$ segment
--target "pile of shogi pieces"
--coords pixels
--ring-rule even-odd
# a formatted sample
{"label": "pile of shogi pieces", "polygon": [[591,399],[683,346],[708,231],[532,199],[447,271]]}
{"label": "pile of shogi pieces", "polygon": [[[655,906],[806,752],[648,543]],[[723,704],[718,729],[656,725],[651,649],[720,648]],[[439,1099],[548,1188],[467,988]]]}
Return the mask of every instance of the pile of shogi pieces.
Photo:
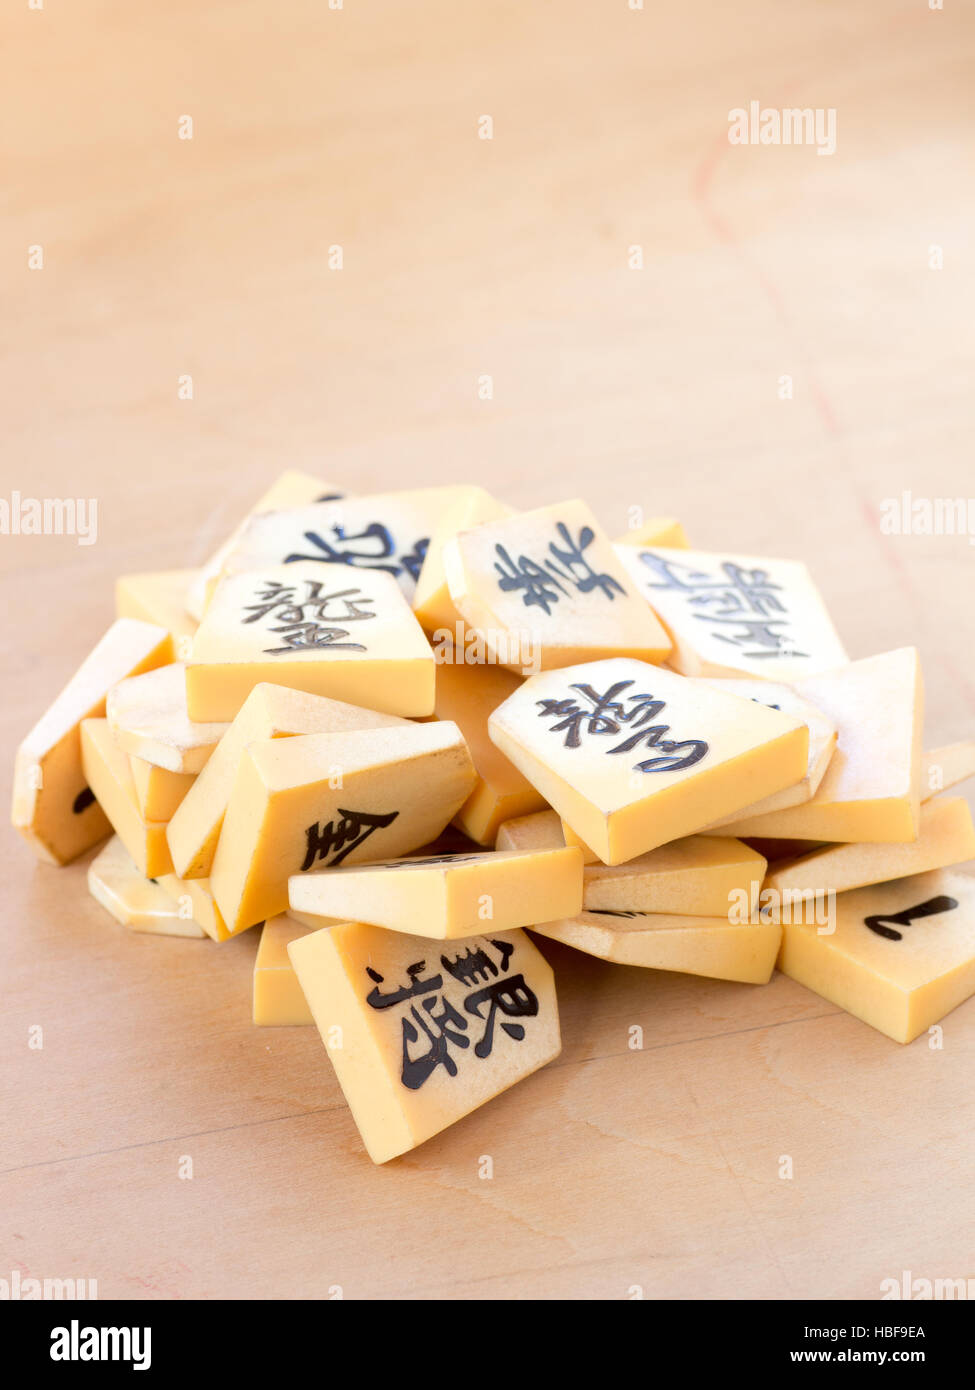
{"label": "pile of shogi pieces", "polygon": [[115,621],[18,750],[12,820],[43,860],[64,865],[107,841],[87,868],[90,893],[132,931],[222,940],[259,926],[253,1006],[255,1024],[317,1024],[370,1154],[378,1163],[408,1150],[559,1055],[560,1032],[552,970],[524,928],[610,962],[762,985],[778,969],[905,1044],[975,992],[975,879],[945,870],[975,855],[975,828],[965,799],[939,794],[975,771],[975,742],[923,751],[923,686],[917,650],[908,647],[850,661],[806,567],[797,561],[693,551],[676,519],[642,519],[614,544],[581,500],[518,513],[475,486],[451,486],[345,498],[321,480],[286,472],[202,569],[121,576]]}

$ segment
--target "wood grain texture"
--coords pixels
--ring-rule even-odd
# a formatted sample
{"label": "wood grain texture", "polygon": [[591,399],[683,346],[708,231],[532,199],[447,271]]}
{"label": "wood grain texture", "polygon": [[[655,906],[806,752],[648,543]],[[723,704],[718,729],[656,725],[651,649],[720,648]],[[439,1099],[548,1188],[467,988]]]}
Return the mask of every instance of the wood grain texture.
{"label": "wood grain texture", "polygon": [[[927,498],[972,494],[970,365],[975,347],[970,81],[975,20],[971,7],[871,0],[849,7],[706,0],[633,12],[624,3],[350,0],[337,12],[314,0],[6,6],[2,121],[16,131],[4,177],[1,494],[98,498],[99,543],[81,548],[69,537],[0,537],[5,630],[0,762],[8,786],[15,744],[110,620],[116,573],[199,564],[281,467],[299,467],[358,489],[478,481],[520,507],[583,494],[614,534],[633,508],[682,517],[694,545],[798,556],[811,564],[853,657],[916,642],[925,661],[928,747],[975,730],[971,547],[964,537],[883,536],[878,505],[906,488]],[[86,895],[84,862],[61,871],[38,865],[12,830],[2,838],[4,1008],[0,1012],[0,1274],[97,1277],[101,1297],[270,1297],[533,1298],[718,1297],[878,1296],[883,1277],[972,1277],[974,999],[946,1019],[943,1050],[898,1046],[782,977],[759,989],[607,966],[541,941],[557,972],[566,1047],[560,1061],[412,1154],[378,1171],[367,1159],[314,1031],[253,1029],[249,1019],[254,933],[225,945],[131,936]],[[727,111],[749,103],[836,107],[838,151],[728,145]],[[27,270],[27,247],[44,245],[44,271]],[[181,373],[194,376],[193,402],[176,398]],[[626,268],[631,245],[643,245],[645,269]],[[795,399],[777,399],[781,375],[794,376]],[[482,114],[494,117],[494,140],[476,138]],[[944,247],[944,270],[928,269],[929,246]],[[194,140],[176,139],[183,114],[194,117]],[[44,1050],[27,1049],[32,1024],[44,1027]],[[477,398],[481,375],[494,377],[494,399]]]}

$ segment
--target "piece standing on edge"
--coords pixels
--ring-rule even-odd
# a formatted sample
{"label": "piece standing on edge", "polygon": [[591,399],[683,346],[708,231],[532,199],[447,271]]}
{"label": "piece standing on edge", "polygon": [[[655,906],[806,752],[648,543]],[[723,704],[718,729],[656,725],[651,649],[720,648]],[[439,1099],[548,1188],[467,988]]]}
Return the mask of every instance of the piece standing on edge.
{"label": "piece standing on edge", "polygon": [[255,959],[253,975],[253,1023],[257,1026],[305,1026],[313,1024],[314,1020],[288,955],[287,947],[293,941],[307,935],[312,928],[303,925],[287,914],[281,914],[265,921]]}
{"label": "piece standing on edge", "polygon": [[138,797],[129,757],[114,741],[107,719],[85,719],[81,725],[82,763],[86,779],[116,834],[143,875],[151,879],[172,871],[172,863],[166,838],[166,822],[145,821],[139,810]]}
{"label": "piece standing on edge", "polygon": [[172,661],[172,639],[167,629],[130,618],[117,618],[18,748],[14,771],[12,823],[43,860],[66,865],[111,833],[111,826],[87,782],[82,765],[80,728],[82,720],[104,718],[106,697],[114,685],[125,678]]}
{"label": "piece standing on edge", "polygon": [[455,722],[465,737],[477,772],[477,783],[468,800],[455,817],[456,826],[479,844],[494,845],[498,827],[504,820],[545,809],[545,799],[491,740],[488,733],[488,720],[491,713],[521,685],[521,678],[500,666],[466,664],[459,653],[457,664],[438,660],[436,671],[435,718]]}

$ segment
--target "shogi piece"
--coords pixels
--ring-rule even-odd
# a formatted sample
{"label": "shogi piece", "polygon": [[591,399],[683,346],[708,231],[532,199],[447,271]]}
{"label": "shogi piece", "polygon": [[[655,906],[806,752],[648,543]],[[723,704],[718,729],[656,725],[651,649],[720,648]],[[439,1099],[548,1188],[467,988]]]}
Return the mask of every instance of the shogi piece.
{"label": "shogi piece", "polygon": [[176,811],[195,780],[195,774],[175,773],[139,758],[128,755],[136,792],[137,802],[140,813],[144,819],[168,822]]}
{"label": "shogi piece", "polygon": [[[614,909],[693,916],[715,917],[726,915],[733,902],[745,903],[748,916],[754,915],[766,868],[766,859],[737,840],[695,835],[673,841],[621,865],[588,864],[583,867],[583,906],[587,909]],[[497,850],[553,848],[564,842],[559,815],[551,811],[514,819],[498,828]]]}
{"label": "shogi piece", "polygon": [[443,547],[443,562],[451,598],[463,619],[483,643],[489,661],[526,674],[617,654],[635,656],[650,662],[662,660],[671,651],[667,635],[625,573],[613,547],[585,502],[573,500],[462,531]]}
{"label": "shogi piece", "polygon": [[408,721],[364,708],[262,682],[250,693],[207,765],[185,796],[166,829],[176,873],[184,879],[209,877],[216,846],[241,757],[249,743],[275,738],[314,733],[341,733],[372,728],[409,727]]}
{"label": "shogi piece", "polygon": [[255,960],[253,978],[253,1023],[258,1026],[288,1026],[311,1025],[314,1021],[288,954],[287,945],[309,933],[310,928],[301,924],[287,914],[281,914],[264,923]]}
{"label": "shogi piece", "polygon": [[107,719],[85,719],[81,725],[82,764],[86,781],[95,795],[110,824],[133,860],[139,872],[150,879],[171,872],[173,867],[166,838],[166,823],[145,820],[140,813],[137,794],[129,757],[115,742]]}
{"label": "shogi piece", "polygon": [[458,663],[437,662],[435,718],[454,721],[461,730],[469,747],[477,774],[475,789],[454,820],[458,828],[478,843],[493,845],[498,827],[503,820],[543,809],[546,803],[541,795],[491,740],[488,733],[488,719],[493,710],[519,687],[522,678],[501,667]]}
{"label": "shogi piece", "polygon": [[223,574],[296,561],[340,567],[346,583],[366,570],[382,571],[396,580],[407,598],[412,600],[431,537],[449,511],[470,492],[467,486],[451,485],[353,497],[274,511],[250,519],[223,558]]}
{"label": "shogi piece", "polygon": [[566,844],[579,848],[582,852],[584,865],[598,864],[602,862],[600,858],[571,827],[565,820],[559,817],[563,837]]}
{"label": "shogi piece", "polygon": [[707,678],[714,688],[767,705],[804,722],[809,730],[809,751],[806,775],[801,781],[728,818],[736,820],[780,810],[809,801],[818,789],[837,744],[837,729],[834,722],[797,694],[792,687],[769,681]]}
{"label": "shogi piece", "polygon": [[765,890],[773,890],[784,899],[788,894],[794,898],[813,897],[831,892],[840,893],[868,885],[959,864],[975,856],[975,829],[967,802],[961,797],[932,800],[922,805],[920,815],[920,834],[916,841],[888,843],[850,843],[831,845],[772,868],[764,884]]}
{"label": "shogi piece", "polygon": [[583,891],[582,856],[576,848],[561,847],[546,849],[404,858],[360,867],[340,868],[291,877],[289,889],[290,908],[300,910],[303,922],[310,914],[378,925],[393,930],[434,939],[456,939],[487,930],[505,930],[528,925],[549,914],[566,917],[581,911]]}
{"label": "shogi piece", "polygon": [[181,879],[174,874],[163,874],[158,876],[158,883],[176,902],[183,916],[192,919],[208,937],[217,942],[228,940],[230,933],[213,896],[208,879],[203,878],[188,880]]}
{"label": "shogi piece", "polygon": [[927,751],[922,756],[922,769],[920,793],[922,802],[937,794],[958,784],[975,774],[975,740],[964,740]]}
{"label": "shogi piece", "polygon": [[66,864],[111,834],[111,826],[86,780],[82,765],[80,726],[83,719],[104,717],[106,696],[118,680],[172,661],[172,639],[164,628],[126,617],[115,621],[18,748],[15,761],[12,812],[12,825],[31,843],[39,857],[53,863]]}
{"label": "shogi piece", "polygon": [[449,943],[406,935],[363,924],[345,923],[293,940],[287,950],[370,1157],[379,1164],[412,1149],[556,1058],[562,1048],[552,970],[524,931],[492,932]]}
{"label": "shogi piece", "polygon": [[731,921],[727,915],[720,917],[688,916],[613,910],[591,910],[572,919],[535,924],[533,931],[609,962],[764,985],[770,979],[781,940],[782,928],[772,921]]}
{"label": "shogi piece", "polygon": [[846,892],[837,897],[833,932],[804,922],[784,921],[779,967],[785,974],[899,1042],[908,1044],[975,992],[975,878],[940,870]]}
{"label": "shogi piece", "polygon": [[191,721],[188,714],[186,692],[186,668],[184,663],[173,663],[122,681],[109,692],[106,704],[107,717],[117,744],[131,755],[177,774],[195,774],[202,770],[230,725],[225,721],[205,723]]}
{"label": "shogi piece", "polygon": [[203,937],[205,933],[200,926],[180,913],[178,905],[161,885],[140,873],[118,836],[113,836],[89,865],[87,876],[89,892],[117,921],[137,932],[184,937]]}
{"label": "shogi piece", "polygon": [[623,544],[615,548],[631,580],[663,622],[675,646],[669,663],[684,675],[728,677],[743,674],[789,683],[801,676],[838,667],[848,659],[824,603],[805,565],[797,561]]}
{"label": "shogi piece", "polygon": [[443,564],[443,546],[460,531],[505,518],[513,514],[513,508],[495,498],[483,488],[473,486],[463,489],[463,494],[444,514],[432,532],[413,598],[413,610],[424,629],[430,633],[449,632],[452,638],[457,638],[457,623],[464,623],[450,596]]}
{"label": "shogi piece", "polygon": [[201,619],[212,591],[221,574],[228,554],[232,551],[249,519],[264,513],[284,508],[293,508],[340,497],[343,489],[297,470],[285,470],[258,500],[228,538],[201,568],[190,585],[186,600],[187,609],[196,620]]}
{"label": "shogi piece", "polygon": [[919,829],[923,715],[923,684],[917,649],[906,647],[847,665],[835,672],[808,677],[796,683],[797,693],[821,710],[838,728],[838,743],[815,795],[804,804],[767,814],[733,819],[708,833],[830,842],[903,841],[916,839]]}
{"label": "shogi piece", "polygon": [[790,785],[807,774],[808,732],[806,725],[780,712],[626,657],[540,673],[526,681],[489,719],[489,735],[605,864],[620,864],[672,840],[695,832],[714,819]]}
{"label": "shogi piece", "polygon": [[181,659],[188,655],[190,642],[198,623],[185,609],[191,585],[196,582],[200,571],[189,569],[168,571],[138,573],[119,576],[116,582],[115,593],[116,613],[118,617],[134,618],[161,626],[170,632],[176,656]]}
{"label": "shogi piece", "polygon": [[214,857],[209,884],[231,935],[288,909],[288,878],[293,875],[344,863],[361,863],[402,856],[436,838],[469,795],[476,774],[457,725],[438,722],[339,734],[301,735],[252,743],[242,755]]}
{"label": "shogi piece", "polygon": [[186,671],[187,707],[190,718],[198,722],[232,720],[256,683],[268,682],[405,716],[429,715],[434,709],[435,667],[434,654],[398,585],[388,574],[364,569],[352,574],[342,566],[300,562],[230,576],[220,583],[195,636]]}

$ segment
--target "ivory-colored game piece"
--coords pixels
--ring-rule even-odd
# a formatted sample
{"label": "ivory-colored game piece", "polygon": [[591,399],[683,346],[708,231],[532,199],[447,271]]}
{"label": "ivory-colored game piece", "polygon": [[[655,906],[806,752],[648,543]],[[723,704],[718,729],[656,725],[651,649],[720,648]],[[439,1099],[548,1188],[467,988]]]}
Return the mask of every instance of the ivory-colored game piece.
{"label": "ivory-colored game piece", "polygon": [[151,879],[172,871],[172,864],[165,833],[166,823],[147,821],[141,816],[129,757],[115,742],[107,719],[84,719],[81,724],[82,765],[85,777],[116,834],[121,840],[140,873]]}
{"label": "ivory-colored game piece", "polygon": [[410,727],[406,720],[353,705],[262,682],[250,693],[217,749],[171,819],[166,831],[176,873],[184,879],[209,877],[216,846],[241,757],[249,743],[280,737],[316,733],[340,733],[373,728]]}
{"label": "ivory-colored game piece", "polygon": [[837,744],[837,729],[835,723],[786,685],[757,679],[727,679],[705,678],[713,687],[769,706],[804,722],[809,730],[809,751],[806,775],[799,782],[726,819],[735,821],[779,810],[808,801],[818,789]]}
{"label": "ivory-colored game piece", "polygon": [[288,909],[289,876],[344,863],[362,863],[403,855],[435,838],[467,799],[476,776],[458,727],[446,721],[338,734],[300,735],[251,743],[241,757],[213,862],[209,884],[231,935]]}
{"label": "ivory-colored game piece", "polygon": [[343,588],[367,570],[383,572],[397,580],[407,599],[412,599],[432,534],[448,513],[470,490],[464,485],[450,485],[359,496],[279,510],[250,518],[223,560],[224,575],[302,560],[321,568],[338,566]]}
{"label": "ivory-colored game piece", "polygon": [[899,1042],[908,1043],[935,1024],[975,992],[975,879],[966,875],[938,870],[845,892],[837,897],[833,931],[804,922],[784,922],[779,968],[785,974]]}
{"label": "ivory-colored game piece", "polygon": [[910,646],[852,663],[836,671],[803,679],[796,683],[796,690],[837,725],[838,743],[815,796],[801,805],[764,815],[733,819],[708,833],[832,842],[905,841],[916,839],[919,828],[923,686],[918,651]]}
{"label": "ivory-colored game piece", "polygon": [[173,640],[174,653],[178,660],[185,660],[198,622],[185,610],[191,586],[196,581],[200,571],[189,569],[168,571],[136,573],[119,576],[116,581],[115,594],[116,613],[118,617],[134,618],[161,626],[169,631]]}
{"label": "ivory-colored game piece", "polygon": [[563,846],[550,849],[411,857],[357,867],[341,868],[294,876],[289,881],[290,909],[301,911],[303,922],[310,915],[369,923],[396,931],[436,939],[454,939],[489,930],[507,930],[528,925],[549,913],[569,917],[581,910],[583,897],[582,859],[579,850]]}
{"label": "ivory-colored game piece", "polygon": [[558,817],[565,844],[579,848],[583,855],[583,862],[585,866],[602,863],[599,856],[572,828],[563,818]]}
{"label": "ivory-colored game piece", "polygon": [[196,774],[172,772],[130,754],[129,758],[140,815],[147,820],[169,822],[195,780]]}
{"label": "ivory-colored game piece", "polygon": [[202,937],[206,934],[196,923],[181,916],[178,905],[160,884],[140,873],[118,835],[112,837],[89,865],[87,875],[88,891],[117,921],[137,932],[184,937]]}
{"label": "ivory-colored game piece", "polygon": [[849,660],[821,597],[805,565],[797,561],[624,544],[615,548],[633,584],[660,618],[674,643],[669,665],[686,675],[728,677],[744,674],[772,680],[792,682],[800,676],[831,669]]}
{"label": "ivory-colored game piece", "polygon": [[587,504],[573,499],[461,532],[443,546],[443,564],[451,599],[467,625],[483,643],[488,660],[525,674],[615,655],[630,655],[653,663],[667,657],[671,645],[663,629],[628,578],[612,546]]}
{"label": "ivory-colored game piece", "polygon": [[213,896],[209,880],[204,878],[188,880],[181,879],[173,873],[159,875],[158,883],[176,902],[183,916],[191,918],[211,940],[222,943],[231,936]]}
{"label": "ivory-colored game piece", "polygon": [[714,819],[792,784],[807,773],[808,731],[805,724],[775,710],[629,658],[615,658],[532,676],[489,717],[491,738],[604,863],[619,864],[670,841],[695,832]]}
{"label": "ivory-colored game piece", "polygon": [[423,716],[434,712],[435,657],[400,588],[390,575],[364,568],[352,574],[343,566],[300,562],[232,575],[219,583],[195,637],[186,670],[187,711],[194,722],[232,720],[256,683],[272,683],[405,716]]}
{"label": "ivory-colored game piece", "polygon": [[196,620],[201,619],[214,586],[221,574],[226,558],[240,539],[241,533],[250,519],[261,514],[284,508],[293,508],[340,497],[343,491],[334,485],[296,470],[285,470],[259,499],[229,537],[201,568],[191,583],[186,601],[188,610]]}
{"label": "ivory-colored game piece", "polygon": [[[621,865],[587,864],[583,867],[583,908],[588,909],[615,909],[709,917],[726,915],[733,901],[747,897],[750,915],[754,915],[766,868],[765,858],[737,840],[695,835],[673,841]],[[496,843],[499,850],[553,848],[564,842],[561,820],[555,812],[547,811],[512,820],[500,826]]]}
{"label": "ivory-colored game piece", "polygon": [[357,923],[345,923],[292,940],[287,950],[370,1158],[378,1164],[411,1150],[558,1056],[562,1046],[552,968],[523,931],[491,932],[447,944]]}
{"label": "ivory-colored game piece", "polygon": [[975,856],[975,829],[967,802],[961,797],[929,800],[921,806],[919,838],[915,841],[887,843],[843,843],[826,846],[802,857],[771,867],[763,891],[772,891],[782,897],[810,897],[830,892],[841,893],[864,886],[958,864]]}
{"label": "ivory-colored game piece", "polygon": [[725,917],[688,916],[630,911],[589,910],[572,919],[535,924],[533,931],[599,958],[616,963],[758,984],[766,984],[772,975],[783,929],[774,922],[734,922]]}
{"label": "ivory-colored game piece", "polygon": [[456,637],[457,624],[463,621],[450,595],[443,564],[443,546],[459,532],[512,515],[513,509],[480,487],[473,486],[463,490],[463,494],[449,507],[433,530],[413,596],[413,609],[422,626],[430,633],[447,632]]}
{"label": "ivory-colored game piece", "polygon": [[938,747],[923,753],[920,792],[922,802],[939,793],[957,785],[975,774],[975,740],[964,740],[952,744]]}
{"label": "ivory-colored game piece", "polygon": [[506,819],[544,809],[544,798],[490,739],[487,726],[490,713],[520,686],[522,678],[501,667],[458,663],[437,662],[435,718],[456,722],[468,744],[477,774],[477,782],[468,800],[458,813],[454,822],[464,833],[480,844],[493,845],[498,827]]}
{"label": "ivory-colored game piece", "polygon": [[185,663],[173,663],[122,681],[108,693],[106,705],[107,717],[117,743],[128,753],[174,773],[195,774],[202,770],[229,726],[228,722],[195,722],[190,720],[187,709]]}
{"label": "ivory-colored game piece", "polygon": [[85,778],[82,766],[80,728],[83,719],[104,717],[107,692],[121,679],[172,661],[172,639],[166,629],[126,617],[114,622],[18,748],[14,771],[12,822],[41,858],[53,863],[66,864],[111,834],[111,826]]}
{"label": "ivory-colored game piece", "polygon": [[314,1020],[289,957],[287,948],[290,943],[308,934],[311,929],[287,914],[280,914],[264,923],[254,965],[253,982],[253,1023],[258,1026],[296,1026],[313,1024]]}

